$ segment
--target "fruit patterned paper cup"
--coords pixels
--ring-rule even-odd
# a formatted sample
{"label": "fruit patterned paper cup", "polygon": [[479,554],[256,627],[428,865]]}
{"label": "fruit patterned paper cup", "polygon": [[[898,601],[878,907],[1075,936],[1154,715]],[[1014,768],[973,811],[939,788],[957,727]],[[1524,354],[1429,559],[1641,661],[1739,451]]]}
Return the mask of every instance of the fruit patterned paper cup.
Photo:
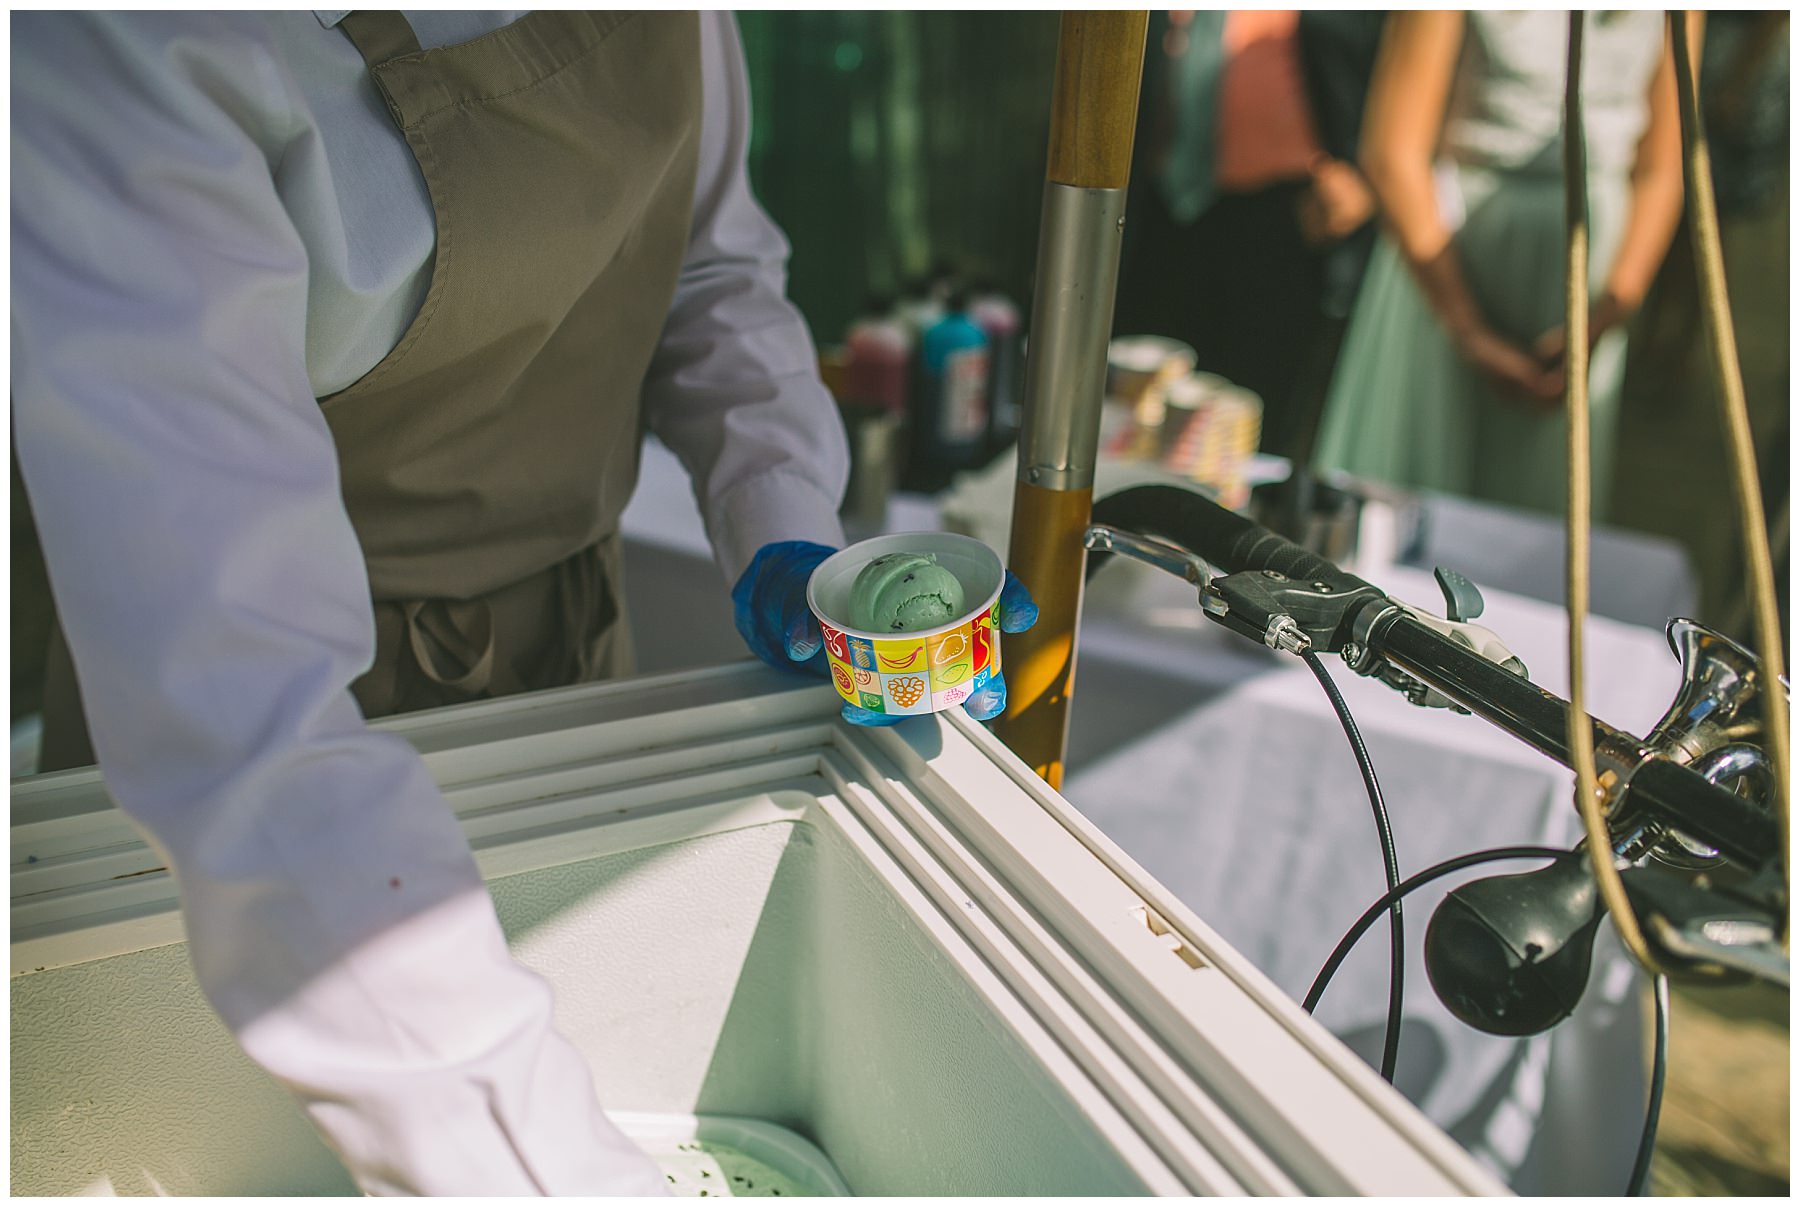
{"label": "fruit patterned paper cup", "polygon": [[[858,543],[838,552],[819,565],[808,582],[807,604],[820,623],[832,680],[842,699],[871,711],[900,717],[932,713],[963,703],[1000,671],[1000,650],[997,603],[1005,576],[1000,556],[983,542],[951,532],[919,532],[885,535]],[[847,622],[852,585],[863,568],[877,557],[901,552],[930,554],[961,583],[969,608],[961,616],[940,626],[914,632],[869,632]]]}

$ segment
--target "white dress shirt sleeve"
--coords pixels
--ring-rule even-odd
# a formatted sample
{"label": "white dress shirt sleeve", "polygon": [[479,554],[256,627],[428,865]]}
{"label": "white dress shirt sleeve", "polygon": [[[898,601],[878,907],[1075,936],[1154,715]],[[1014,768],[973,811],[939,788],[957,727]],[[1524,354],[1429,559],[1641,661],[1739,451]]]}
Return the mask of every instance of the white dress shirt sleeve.
{"label": "white dress shirt sleeve", "polygon": [[248,1054],[293,1092],[365,1190],[443,1193],[661,1192],[665,1180],[601,1115],[582,1056],[552,1030],[550,987],[512,960],[462,831],[410,745],[366,728],[347,686],[372,660],[373,628],[364,563],[340,497],[334,443],[309,388],[304,362],[308,256],[277,194],[294,101],[256,15],[17,13],[12,26],[13,382],[15,442],[110,793],[167,858],[179,884],[190,955],[202,989]]}
{"label": "white dress shirt sleeve", "polygon": [[816,351],[803,318],[784,296],[788,242],[751,195],[746,168],[751,114],[743,53],[732,15],[711,11],[700,15],[704,98],[699,167],[689,248],[661,343],[645,383],[644,402],[651,430],[676,453],[693,480],[698,507],[726,580],[733,583],[761,545],[775,540],[810,540],[839,547],[845,541],[837,514],[848,474],[848,446],[837,408],[818,376]]}

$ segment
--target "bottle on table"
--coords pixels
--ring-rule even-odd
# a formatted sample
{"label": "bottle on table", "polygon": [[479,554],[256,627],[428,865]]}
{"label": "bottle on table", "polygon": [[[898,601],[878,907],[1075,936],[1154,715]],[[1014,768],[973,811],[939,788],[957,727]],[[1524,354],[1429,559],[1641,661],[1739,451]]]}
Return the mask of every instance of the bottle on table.
{"label": "bottle on table", "polygon": [[878,296],[870,299],[864,314],[852,323],[845,337],[844,397],[846,402],[876,406],[897,418],[907,411],[916,341],[910,326],[899,317],[892,297]]}
{"label": "bottle on table", "polygon": [[1011,445],[1018,435],[1022,421],[1022,316],[1013,301],[990,285],[978,286],[969,306],[969,316],[987,335],[990,347],[990,371],[986,405],[987,419],[986,452],[991,455]]}
{"label": "bottle on table", "polygon": [[913,489],[932,491],[944,488],[955,471],[972,467],[981,460],[986,450],[990,357],[989,337],[967,312],[969,297],[959,292],[948,299],[943,317],[923,334],[920,344],[921,387],[912,420],[912,446],[907,483]]}
{"label": "bottle on table", "polygon": [[852,322],[845,336],[839,401],[851,454],[850,474],[840,512],[847,534],[856,540],[879,532],[884,525],[889,497],[898,481],[905,450],[903,435],[912,397],[917,338],[911,327],[898,316],[892,297],[878,296],[870,298],[862,315]]}

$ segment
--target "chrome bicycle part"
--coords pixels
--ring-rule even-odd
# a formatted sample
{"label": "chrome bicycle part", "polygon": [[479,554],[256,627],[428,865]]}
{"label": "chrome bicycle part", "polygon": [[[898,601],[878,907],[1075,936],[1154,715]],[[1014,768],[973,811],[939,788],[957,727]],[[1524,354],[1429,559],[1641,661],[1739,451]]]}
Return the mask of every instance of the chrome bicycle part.
{"label": "chrome bicycle part", "polygon": [[[1762,727],[1760,700],[1764,678],[1756,655],[1734,641],[1688,618],[1671,619],[1665,631],[1672,651],[1682,664],[1682,681],[1674,701],[1646,739],[1647,748],[1673,762],[1688,765],[1712,783],[1730,788],[1766,811],[1774,785],[1772,771],[1762,750],[1752,743],[1760,739]],[[1719,850],[1670,826],[1651,824],[1635,845],[1669,866],[1695,871],[1715,866],[1724,860]]]}

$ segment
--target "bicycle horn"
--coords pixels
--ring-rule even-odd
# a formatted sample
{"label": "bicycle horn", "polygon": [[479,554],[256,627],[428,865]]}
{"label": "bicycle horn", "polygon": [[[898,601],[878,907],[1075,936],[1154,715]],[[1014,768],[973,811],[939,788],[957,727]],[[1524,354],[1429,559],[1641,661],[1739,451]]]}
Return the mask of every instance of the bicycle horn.
{"label": "bicycle horn", "polygon": [[1526,1037],[1546,1030],[1570,1016],[1585,989],[1591,966],[1593,942],[1602,913],[1598,891],[1581,850],[1560,855],[1546,867],[1529,872],[1476,879],[1450,893],[1434,913],[1425,938],[1425,962],[1429,980],[1440,1001],[1463,1023],[1489,1034]]}

